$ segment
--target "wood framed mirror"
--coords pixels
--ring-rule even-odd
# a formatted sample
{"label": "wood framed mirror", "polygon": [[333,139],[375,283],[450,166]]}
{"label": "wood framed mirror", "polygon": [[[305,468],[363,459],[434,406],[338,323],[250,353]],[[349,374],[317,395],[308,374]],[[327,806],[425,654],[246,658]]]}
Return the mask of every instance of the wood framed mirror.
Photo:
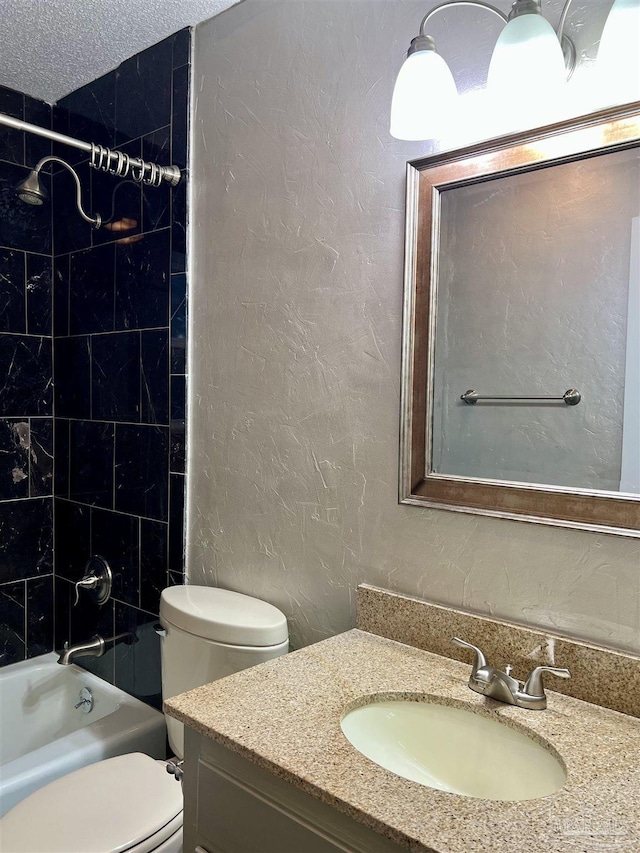
{"label": "wood framed mirror", "polygon": [[400,503],[640,537],[640,102],[525,133],[521,133],[408,163],[401,408]]}

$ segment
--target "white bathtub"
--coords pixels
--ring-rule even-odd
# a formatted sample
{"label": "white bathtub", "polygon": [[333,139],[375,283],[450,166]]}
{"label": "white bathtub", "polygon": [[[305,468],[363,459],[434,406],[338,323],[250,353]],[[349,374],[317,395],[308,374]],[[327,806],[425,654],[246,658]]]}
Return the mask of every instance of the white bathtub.
{"label": "white bathtub", "polygon": [[[162,714],[104,681],[74,665],[64,666],[57,664],[57,654],[51,653],[0,669],[0,816],[32,792],[66,773],[104,758],[134,751],[144,752],[155,758],[165,758],[166,728]],[[90,689],[95,702],[89,714],[73,707],[80,701],[80,691],[84,686]]]}

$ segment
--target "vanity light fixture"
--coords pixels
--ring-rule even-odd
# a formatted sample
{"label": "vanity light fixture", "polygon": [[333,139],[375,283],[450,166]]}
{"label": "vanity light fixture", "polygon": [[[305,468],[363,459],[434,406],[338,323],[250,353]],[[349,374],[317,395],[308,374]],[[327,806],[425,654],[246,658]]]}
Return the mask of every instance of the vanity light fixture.
{"label": "vanity light fixture", "polygon": [[640,0],[615,0],[602,33],[597,59],[602,85],[609,91],[617,93],[620,102],[630,101],[638,98],[638,82],[640,78]]}
{"label": "vanity light fixture", "polygon": [[[429,11],[422,20],[418,36],[413,39],[397,78],[392,99],[390,132],[395,138],[415,141],[436,138],[449,122],[456,109],[458,96],[454,80],[446,63],[437,53],[434,39],[426,31],[427,22],[437,13],[456,6],[470,6],[483,9],[499,17],[505,25],[496,43],[489,66],[487,85],[488,94],[504,109],[513,109],[517,103],[547,102],[560,94],[565,83],[572,75],[576,61],[576,50],[571,40],[563,31],[571,0],[565,1],[556,33],[542,13],[541,0],[515,0],[508,16],[489,4],[476,0],[447,0]],[[620,81],[626,81],[628,91],[637,87],[640,16],[640,0],[616,0],[610,12],[604,29],[598,62],[602,67],[601,82],[620,99],[619,91]],[[621,44],[623,36],[632,42],[626,52]]]}

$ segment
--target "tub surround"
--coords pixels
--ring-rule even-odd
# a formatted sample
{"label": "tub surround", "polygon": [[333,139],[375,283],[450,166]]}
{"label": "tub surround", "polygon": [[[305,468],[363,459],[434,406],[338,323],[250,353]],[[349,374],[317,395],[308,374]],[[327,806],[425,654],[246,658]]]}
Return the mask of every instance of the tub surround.
{"label": "tub surround", "polygon": [[[470,665],[365,631],[360,627],[273,661],[166,701],[165,711],[197,731],[373,830],[405,850],[456,853],[496,849],[496,838],[502,853],[544,848],[547,853],[566,853],[577,842],[588,844],[590,833],[615,836],[616,850],[632,852],[640,837],[640,720],[548,689],[548,708],[544,711],[528,711],[479,696],[467,688]],[[437,791],[400,778],[367,760],[348,743],[339,726],[344,710],[362,697],[393,697],[420,696],[490,715],[513,727],[525,727],[530,735],[561,756],[569,778],[555,796],[523,802],[490,802]],[[417,643],[422,624],[430,621],[433,636],[449,629],[444,608],[420,611],[422,623],[416,627],[401,612],[421,603],[368,588],[361,589],[359,624],[390,632],[405,624],[405,636]],[[519,648],[516,634],[495,654],[489,642],[507,627],[495,627],[493,635],[486,624],[485,631],[465,638],[484,644],[498,666]],[[628,703],[637,713],[640,661],[627,657],[627,689],[635,693]],[[574,677],[579,682],[581,666],[593,667],[593,650],[587,646],[583,659],[576,643]],[[453,611],[451,617],[461,634],[472,623],[460,621],[472,615]],[[556,664],[567,663],[558,650]],[[528,656],[527,668],[539,662]],[[513,656],[517,675],[520,658]],[[442,650],[455,655],[456,646]]]}
{"label": "tub surround", "polygon": [[[52,277],[51,206],[32,207],[15,200],[15,185],[26,177],[37,160],[51,153],[51,142],[17,130],[2,128],[0,135],[0,357],[3,377],[0,390],[0,667],[51,650],[53,642],[53,455],[52,324],[51,307]],[[0,112],[49,128],[52,120],[52,106],[5,87],[0,87]]]}
{"label": "tub surround", "polygon": [[[93,211],[113,220],[97,231],[79,220],[67,172],[57,169],[53,177],[55,425],[55,649],[65,642],[84,642],[97,632],[106,638],[123,634],[135,635],[136,643],[121,643],[100,658],[83,658],[80,665],[158,708],[161,700],[159,639],[154,631],[162,588],[183,581],[183,535],[186,351],[186,206],[190,32],[184,29],[61,100],[54,109],[53,129],[163,164],[176,163],[184,173],[178,187],[140,187],[89,168],[87,155],[74,149],[55,150],[78,168]],[[83,595],[79,606],[74,608],[74,583],[82,576],[87,559],[97,552],[110,562],[115,581],[110,602],[100,608]]]}
{"label": "tub surround", "polygon": [[[135,635],[136,643],[120,644],[100,659],[82,659],[82,666],[152,705],[160,705],[159,639],[153,630],[163,587],[184,583],[185,401],[186,371],[186,209],[191,31],[183,29],[51,106],[0,86],[0,111],[84,140],[102,144],[162,164],[177,163],[184,175],[177,188],[137,186],[89,168],[86,153],[7,128],[0,131],[0,306],[0,363],[12,366],[0,392],[0,667],[93,636]],[[45,176],[51,200],[38,208],[17,202],[14,188],[42,156],[53,153],[64,158],[79,171],[85,207],[104,216],[104,226],[96,231],[78,217],[72,176],[57,165]],[[114,571],[113,598],[101,608],[85,598],[74,608],[74,586],[92,553],[104,554]]]}

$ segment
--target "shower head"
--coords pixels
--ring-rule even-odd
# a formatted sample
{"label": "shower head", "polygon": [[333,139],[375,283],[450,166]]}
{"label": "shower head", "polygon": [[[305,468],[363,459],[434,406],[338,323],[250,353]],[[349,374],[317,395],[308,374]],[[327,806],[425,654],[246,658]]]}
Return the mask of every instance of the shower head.
{"label": "shower head", "polygon": [[41,182],[39,177],[42,167],[49,162],[56,162],[63,166],[73,177],[76,188],[76,203],[78,211],[83,219],[97,229],[101,227],[102,221],[100,214],[92,216],[85,212],[82,205],[82,194],[80,180],[76,172],[67,162],[56,156],[49,156],[41,159],[27,177],[16,186],[16,195],[22,201],[30,205],[39,206],[47,200],[48,194]]}
{"label": "shower head", "polygon": [[40,181],[38,169],[33,169],[29,175],[16,186],[16,193],[19,199],[24,202],[31,205],[38,206],[42,205],[48,199],[48,193]]}

